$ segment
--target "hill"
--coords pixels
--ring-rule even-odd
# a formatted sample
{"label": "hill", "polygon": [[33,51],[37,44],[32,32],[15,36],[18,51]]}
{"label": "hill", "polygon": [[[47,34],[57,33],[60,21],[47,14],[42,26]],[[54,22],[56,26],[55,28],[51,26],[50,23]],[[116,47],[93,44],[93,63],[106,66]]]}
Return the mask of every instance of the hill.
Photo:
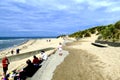
{"label": "hill", "polygon": [[110,41],[115,42],[119,42],[120,40],[120,21],[118,21],[114,24],[104,25],[105,26],[101,25],[103,26],[98,26],[91,28],[81,31],[79,31],[69,35],[69,37],[73,37],[77,39],[83,38],[86,37],[91,37],[91,34],[94,34],[99,35],[98,40],[108,41],[112,42]]}

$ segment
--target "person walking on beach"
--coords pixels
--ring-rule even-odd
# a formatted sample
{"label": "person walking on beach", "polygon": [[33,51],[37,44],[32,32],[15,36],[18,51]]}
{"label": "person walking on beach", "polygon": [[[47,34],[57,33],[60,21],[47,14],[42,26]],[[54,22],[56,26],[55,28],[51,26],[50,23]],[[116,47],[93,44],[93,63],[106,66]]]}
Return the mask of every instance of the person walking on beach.
{"label": "person walking on beach", "polygon": [[2,63],[4,75],[6,78],[6,75],[8,68],[9,63],[10,65],[8,58],[5,56],[4,58],[3,56]]}
{"label": "person walking on beach", "polygon": [[16,49],[16,54],[19,54],[20,53],[20,49],[18,49],[20,48]]}
{"label": "person walking on beach", "polygon": [[14,51],[12,49],[11,52],[12,56],[14,53]]}
{"label": "person walking on beach", "polygon": [[62,56],[62,43],[59,43],[58,49],[59,51],[59,55]]}

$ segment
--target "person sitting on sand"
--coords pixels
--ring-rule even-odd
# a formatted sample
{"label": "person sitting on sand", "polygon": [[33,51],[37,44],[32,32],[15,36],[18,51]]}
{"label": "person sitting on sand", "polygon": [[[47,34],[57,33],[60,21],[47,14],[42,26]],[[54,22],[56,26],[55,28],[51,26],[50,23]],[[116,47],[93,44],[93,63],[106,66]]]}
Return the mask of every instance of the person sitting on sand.
{"label": "person sitting on sand", "polygon": [[24,69],[23,69],[28,77],[32,76],[32,75],[34,71],[34,66],[30,59],[29,59],[26,61],[27,65]]}
{"label": "person sitting on sand", "polygon": [[39,66],[40,61],[34,54],[33,59],[34,57],[33,62],[34,66]]}
{"label": "person sitting on sand", "polygon": [[46,51],[41,51],[41,57],[42,61],[47,60],[48,57],[46,53],[44,52]]}
{"label": "person sitting on sand", "polygon": [[8,65],[10,64],[8,58],[6,56],[2,59],[2,63],[4,75],[6,78],[6,74],[8,69]]}
{"label": "person sitting on sand", "polygon": [[24,70],[19,73],[20,80],[25,80],[27,76],[28,77],[32,77],[33,73],[34,75],[35,69],[35,68],[33,64],[29,58],[26,62],[27,64],[27,66],[23,69]]}

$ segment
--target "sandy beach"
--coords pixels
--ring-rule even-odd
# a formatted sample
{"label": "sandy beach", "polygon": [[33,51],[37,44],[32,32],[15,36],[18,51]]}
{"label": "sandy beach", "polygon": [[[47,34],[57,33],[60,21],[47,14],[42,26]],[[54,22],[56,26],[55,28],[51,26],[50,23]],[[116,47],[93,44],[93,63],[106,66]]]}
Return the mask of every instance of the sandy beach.
{"label": "sandy beach", "polygon": [[[8,58],[11,57],[16,59],[11,61],[10,60],[9,70],[8,68],[8,73],[13,70],[17,68],[18,69],[20,69],[26,65],[26,63],[25,63],[27,59],[31,59],[32,61],[33,57],[34,56],[29,56],[29,53],[33,55],[34,55],[35,50],[36,51],[38,51],[36,54],[37,57],[40,57],[39,50],[51,48],[51,50],[47,50],[46,53],[49,55],[54,52],[54,51],[58,46],[60,42],[63,42],[63,39],[61,38],[57,39],[53,38],[49,39],[51,38],[47,39],[36,39],[30,40],[27,42],[21,45],[11,48],[4,50],[0,52],[0,57],[2,57],[5,53],[7,57],[8,55]],[[10,52],[12,49],[15,50],[19,48],[20,49],[20,53],[18,54],[15,53],[17,52],[14,52],[13,56]],[[1,68],[0,66],[0,74],[1,76],[3,72],[2,68],[2,66],[0,63]],[[26,55],[26,58],[21,59],[22,54],[23,55],[25,55],[24,58]],[[50,42],[46,41],[50,39],[51,41]],[[16,56],[18,58],[15,58]],[[31,53],[32,51],[33,53]],[[20,60],[19,58],[20,56]]]}
{"label": "sandy beach", "polygon": [[62,64],[59,65],[54,72],[53,79],[51,80],[120,80],[120,47],[114,47],[106,45],[108,46],[106,47],[98,47],[91,44],[92,43],[96,41],[97,36],[93,35],[91,38],[87,38],[81,39],[78,41],[73,42],[71,43],[67,43],[67,45],[63,48],[66,50],[70,53],[65,59],[62,63]]}
{"label": "sandy beach", "polygon": [[[46,40],[45,39],[41,40],[33,40],[29,43],[18,46],[20,48],[24,48],[21,50],[21,54],[24,54],[31,51],[37,51],[37,50],[51,47],[53,48],[57,48],[59,42],[66,42],[68,43],[64,44],[63,56],[59,56],[58,53],[58,51],[54,54],[48,59],[46,63],[43,64],[43,68],[42,66],[35,74],[32,78],[28,79],[29,80],[35,80],[33,79],[40,80],[44,79],[49,80],[120,80],[120,56],[119,51],[120,53],[120,47],[115,47],[109,46],[106,44],[107,47],[100,47],[92,45],[91,43],[96,42],[94,41],[98,38],[97,37],[96,35],[92,35],[92,37],[88,38],[84,38],[77,41],[69,39],[65,41],[62,39],[51,39],[51,42],[46,42]],[[32,61],[32,56],[30,57],[28,57],[21,60],[11,62],[10,66],[9,67],[9,71],[18,68],[18,69],[24,66],[25,66],[25,62],[27,59],[31,59]],[[46,51],[46,52],[48,55],[54,52],[54,50],[55,49],[51,50]],[[20,63],[19,65],[15,63]],[[37,56],[40,56],[38,53]],[[2,67],[1,69],[0,71],[2,71]],[[26,47],[23,46],[27,45],[26,46]],[[8,54],[9,56],[11,55],[9,54]],[[28,45],[30,46],[27,46]]]}

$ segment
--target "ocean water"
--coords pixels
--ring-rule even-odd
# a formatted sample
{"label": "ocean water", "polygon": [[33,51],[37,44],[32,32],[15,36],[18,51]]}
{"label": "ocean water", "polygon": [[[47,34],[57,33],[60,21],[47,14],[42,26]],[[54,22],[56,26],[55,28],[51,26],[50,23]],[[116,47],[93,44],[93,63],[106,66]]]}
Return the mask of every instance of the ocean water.
{"label": "ocean water", "polygon": [[7,38],[9,37],[5,38],[7,37],[3,38],[4,37],[0,38],[0,50],[4,50],[4,49],[16,46],[21,44],[29,40],[28,38],[11,38],[13,37]]}
{"label": "ocean water", "polygon": [[27,41],[31,39],[37,39],[50,38],[57,38],[55,37],[0,37],[0,50],[4,50],[4,49],[16,46],[22,44]]}

